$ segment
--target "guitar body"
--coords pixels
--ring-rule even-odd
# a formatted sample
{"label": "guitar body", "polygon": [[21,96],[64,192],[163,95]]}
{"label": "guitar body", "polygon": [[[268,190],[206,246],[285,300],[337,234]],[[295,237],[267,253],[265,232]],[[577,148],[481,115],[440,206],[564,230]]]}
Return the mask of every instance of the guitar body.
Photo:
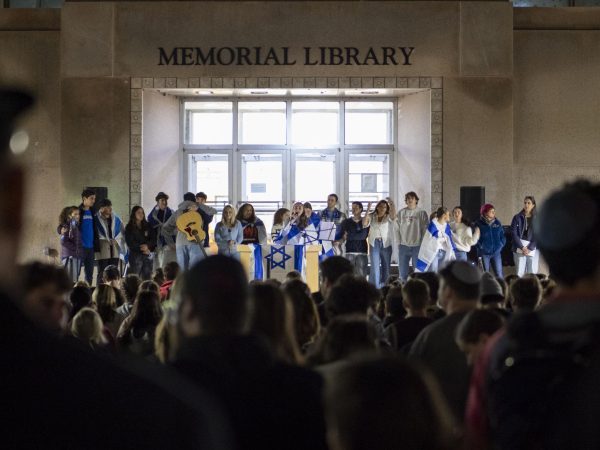
{"label": "guitar body", "polygon": [[189,241],[196,242],[200,247],[205,257],[206,253],[204,249],[204,241],[206,237],[206,234],[202,228],[203,222],[201,215],[195,211],[190,211],[179,216],[176,222],[177,229],[182,233],[184,233]]}

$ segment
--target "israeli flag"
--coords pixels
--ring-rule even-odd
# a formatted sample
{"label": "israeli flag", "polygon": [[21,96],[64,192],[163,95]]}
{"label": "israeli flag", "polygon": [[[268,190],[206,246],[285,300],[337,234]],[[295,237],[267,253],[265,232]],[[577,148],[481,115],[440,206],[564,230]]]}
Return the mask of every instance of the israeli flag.
{"label": "israeli flag", "polygon": [[434,218],[429,224],[424,236],[420,247],[417,261],[415,267],[415,272],[426,272],[429,268],[441,249],[446,251],[443,264],[449,262],[455,259],[455,246],[452,237],[451,229],[449,224],[442,225]]}

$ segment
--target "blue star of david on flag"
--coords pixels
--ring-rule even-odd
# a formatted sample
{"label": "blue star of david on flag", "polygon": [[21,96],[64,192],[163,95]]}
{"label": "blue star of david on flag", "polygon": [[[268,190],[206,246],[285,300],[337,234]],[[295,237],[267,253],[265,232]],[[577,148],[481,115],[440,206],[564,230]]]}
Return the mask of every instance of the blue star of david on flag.
{"label": "blue star of david on flag", "polygon": [[[273,245],[270,249],[270,253],[265,256],[270,265],[271,270],[275,268],[279,267],[285,270],[286,269],[285,264],[289,260],[293,258],[285,252],[285,246],[281,246],[280,249]],[[277,262],[275,258],[279,254],[281,255],[281,259]]]}

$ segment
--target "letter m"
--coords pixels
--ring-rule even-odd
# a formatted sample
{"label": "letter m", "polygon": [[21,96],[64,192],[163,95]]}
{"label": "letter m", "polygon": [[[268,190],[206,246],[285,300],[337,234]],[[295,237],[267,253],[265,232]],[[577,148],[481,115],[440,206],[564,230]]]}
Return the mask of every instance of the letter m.
{"label": "letter m", "polygon": [[165,48],[159,47],[159,64],[157,65],[179,65],[179,60],[178,62],[177,55],[178,49],[177,47],[172,49],[170,56],[169,57],[164,49]]}

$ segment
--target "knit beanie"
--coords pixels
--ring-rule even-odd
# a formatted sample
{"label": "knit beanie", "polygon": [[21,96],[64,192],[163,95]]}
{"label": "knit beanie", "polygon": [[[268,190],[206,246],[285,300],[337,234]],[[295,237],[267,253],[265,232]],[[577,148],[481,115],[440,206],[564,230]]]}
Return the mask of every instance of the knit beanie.
{"label": "knit beanie", "polygon": [[491,209],[495,209],[493,205],[489,203],[486,203],[481,207],[480,212],[481,216],[485,216]]}
{"label": "knit beanie", "polygon": [[497,303],[503,301],[504,297],[501,286],[492,274],[486,271],[481,278],[481,303],[484,304],[493,303]]}

